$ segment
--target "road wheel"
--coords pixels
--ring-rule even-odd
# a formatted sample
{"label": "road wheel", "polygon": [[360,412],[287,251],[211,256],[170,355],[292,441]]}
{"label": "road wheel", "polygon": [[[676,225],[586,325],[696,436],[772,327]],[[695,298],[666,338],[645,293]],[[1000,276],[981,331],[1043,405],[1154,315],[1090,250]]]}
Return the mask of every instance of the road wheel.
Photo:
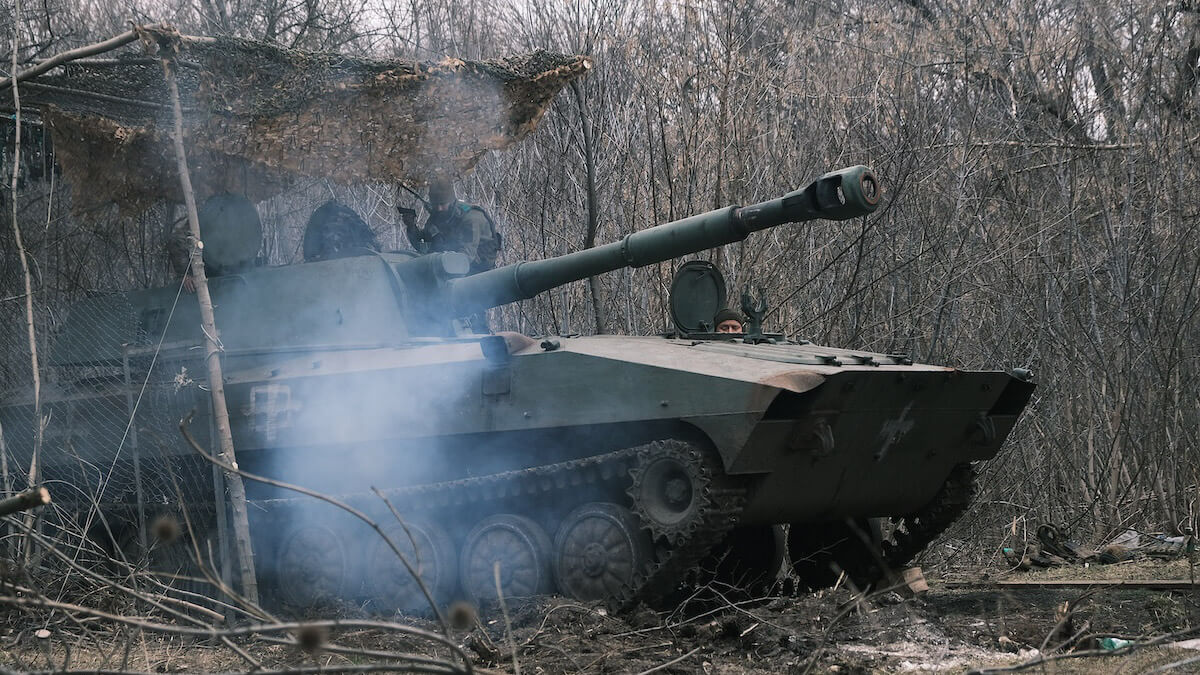
{"label": "road wheel", "polygon": [[[421,520],[405,521],[403,526],[397,523],[386,528],[385,533],[419,577],[436,602],[443,602],[453,593],[457,579],[457,564],[455,547],[445,529],[434,523]],[[431,613],[433,609],[416,579],[384,539],[371,531],[364,574],[365,595],[381,610],[414,613]]]}
{"label": "road wheel", "polygon": [[636,578],[645,571],[652,558],[652,547],[650,538],[627,509],[612,503],[590,503],[577,508],[564,519],[555,537],[555,577],[560,591],[578,600],[595,600],[622,597],[626,588],[635,585]]}
{"label": "road wheel", "polygon": [[285,604],[302,608],[310,608],[342,597],[351,576],[350,563],[346,543],[334,529],[320,524],[296,523],[288,527],[280,539],[276,552],[277,588],[280,598]]}
{"label": "road wheel", "polygon": [[516,515],[500,514],[486,518],[475,526],[466,536],[460,558],[460,582],[464,592],[474,602],[497,600],[495,566],[499,565],[500,591],[504,598],[525,597],[548,593],[552,590],[550,557],[551,543],[543,528],[528,518]]}

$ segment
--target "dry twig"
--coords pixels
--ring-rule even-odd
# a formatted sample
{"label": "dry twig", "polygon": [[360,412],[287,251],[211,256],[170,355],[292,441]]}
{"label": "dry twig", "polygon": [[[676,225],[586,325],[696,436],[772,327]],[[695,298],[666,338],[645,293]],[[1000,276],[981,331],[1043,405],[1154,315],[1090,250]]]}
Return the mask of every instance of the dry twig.
{"label": "dry twig", "polygon": [[690,651],[672,660],[654,667],[647,670],[642,671],[637,675],[647,675],[660,671],[677,664],[689,658],[699,652],[701,648],[697,647]]}
{"label": "dry twig", "polygon": [[[129,617],[75,604],[55,601],[40,596],[35,589],[13,585],[13,590],[22,595],[0,596],[0,604],[28,608],[54,609],[97,617],[150,632],[212,639],[298,631],[304,629],[368,628],[403,634],[443,646],[461,660],[462,666],[445,661],[415,654],[396,654],[394,658],[406,660],[404,667],[414,672],[461,673],[468,675],[472,672],[470,661],[455,642],[439,634],[410,626],[383,621],[361,620],[326,620],[303,622],[279,622],[231,627],[220,627],[209,625],[188,627],[159,623],[139,617]],[[375,670],[399,670],[399,666],[376,665],[362,667]]]}
{"label": "dry twig", "polygon": [[510,644],[512,659],[514,670],[514,675],[520,675],[520,668],[517,651],[517,646],[513,634],[511,621],[503,595],[501,582],[500,567],[500,561],[493,561],[493,576],[499,604],[505,624],[506,637]]}

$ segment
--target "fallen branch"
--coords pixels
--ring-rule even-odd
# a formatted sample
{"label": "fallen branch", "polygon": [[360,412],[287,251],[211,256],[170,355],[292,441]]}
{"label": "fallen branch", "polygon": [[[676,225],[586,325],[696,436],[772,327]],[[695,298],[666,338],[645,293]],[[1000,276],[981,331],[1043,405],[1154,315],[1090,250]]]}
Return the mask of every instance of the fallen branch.
{"label": "fallen branch", "polygon": [[51,500],[49,492],[45,487],[39,486],[13,496],[0,500],[0,517],[6,516],[49,504]]}
{"label": "fallen branch", "polygon": [[958,582],[944,582],[944,587],[951,589],[1070,589],[1074,588],[1111,590],[1117,588],[1128,588],[1150,590],[1188,590],[1197,586],[1196,581],[1163,579],[1143,580],[1137,579],[1111,580],[1089,579],[1058,579],[1054,580],[1012,580]]}

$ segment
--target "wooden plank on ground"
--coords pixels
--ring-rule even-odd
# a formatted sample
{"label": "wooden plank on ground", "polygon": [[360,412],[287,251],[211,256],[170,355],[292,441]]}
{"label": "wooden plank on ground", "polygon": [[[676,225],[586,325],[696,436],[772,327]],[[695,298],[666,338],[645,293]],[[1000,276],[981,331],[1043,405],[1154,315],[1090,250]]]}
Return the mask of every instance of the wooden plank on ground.
{"label": "wooden plank on ground", "polygon": [[1159,590],[1179,590],[1200,589],[1200,583],[1194,583],[1189,580],[1171,580],[1157,579],[1153,580],[1121,579],[1106,580],[1100,579],[1067,579],[1063,580],[1000,580],[954,581],[943,582],[943,587],[956,589],[967,588],[994,588],[1039,589],[1107,587]]}

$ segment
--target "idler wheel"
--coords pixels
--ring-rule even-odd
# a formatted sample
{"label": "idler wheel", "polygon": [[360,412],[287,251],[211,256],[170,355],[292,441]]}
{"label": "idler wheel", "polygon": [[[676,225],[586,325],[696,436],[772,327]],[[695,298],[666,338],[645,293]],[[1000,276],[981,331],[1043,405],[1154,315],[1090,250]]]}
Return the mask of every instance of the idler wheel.
{"label": "idler wheel", "polygon": [[665,537],[669,543],[675,544],[689,533],[689,528],[700,519],[702,506],[706,501],[705,491],[708,485],[708,477],[704,475],[698,454],[690,450],[681,450],[663,443],[650,453],[643,454],[633,472],[633,483],[628,492],[637,510],[654,537]]}
{"label": "idler wheel", "polygon": [[552,590],[550,557],[551,543],[543,528],[529,518],[517,515],[499,514],[484,519],[467,534],[460,558],[460,582],[463,590],[473,602],[497,600],[497,591],[495,566],[499,565],[500,591],[504,598],[525,597],[548,593]]}
{"label": "idler wheel", "polygon": [[791,524],[788,534],[788,550],[794,571],[801,583],[814,590],[834,585],[843,571],[851,581],[861,588],[878,581],[884,575],[880,563],[882,552],[879,519],[853,519],[853,520],[816,523]]}
{"label": "idler wheel", "polygon": [[[419,577],[436,602],[445,600],[452,594],[457,578],[457,562],[454,544],[444,529],[437,524],[421,520],[405,521],[403,527],[398,523],[387,527],[385,532]],[[381,610],[411,613],[429,613],[433,609],[417,581],[386,541],[372,532],[366,560],[365,580],[366,594]]]}
{"label": "idler wheel", "polygon": [[286,604],[298,607],[308,608],[342,596],[350,576],[350,564],[345,543],[334,529],[321,524],[297,523],[290,526],[280,539],[276,555],[277,589],[281,600]]}
{"label": "idler wheel", "polygon": [[574,510],[562,521],[555,538],[555,577],[560,591],[578,600],[598,600],[624,597],[652,560],[652,543],[633,515],[626,509],[613,503],[588,503]]}

